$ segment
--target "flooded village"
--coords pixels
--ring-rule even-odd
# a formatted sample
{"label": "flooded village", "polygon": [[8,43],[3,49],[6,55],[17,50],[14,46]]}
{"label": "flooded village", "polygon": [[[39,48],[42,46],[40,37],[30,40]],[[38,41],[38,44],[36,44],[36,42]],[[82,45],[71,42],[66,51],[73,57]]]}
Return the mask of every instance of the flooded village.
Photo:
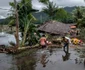
{"label": "flooded village", "polygon": [[[58,1],[58,0],[55,1],[51,0],[15,0],[11,1],[11,0],[5,2],[5,0],[2,1],[0,1],[0,3],[6,4],[9,5],[10,9],[6,9],[1,6],[0,5],[0,10],[6,11],[10,11],[10,13],[6,13],[6,16],[7,17],[2,17],[5,13],[4,14],[0,12],[1,18],[0,16],[0,70],[85,70],[85,20],[85,7],[84,5],[85,1],[83,0],[82,1],[81,6],[79,1],[76,1],[76,4],[74,1],[70,4],[75,4],[74,6],[70,7],[71,6],[68,1],[65,2],[69,3],[67,5],[67,7],[63,1],[65,0]],[[66,6],[64,7],[59,7],[62,6],[61,3],[65,5]],[[37,3],[38,7],[34,8]],[[39,6],[42,6],[42,8],[39,9]],[[77,3],[77,2],[79,2],[78,6]],[[60,4],[57,3],[59,2]],[[71,1],[73,0],[69,0]]]}

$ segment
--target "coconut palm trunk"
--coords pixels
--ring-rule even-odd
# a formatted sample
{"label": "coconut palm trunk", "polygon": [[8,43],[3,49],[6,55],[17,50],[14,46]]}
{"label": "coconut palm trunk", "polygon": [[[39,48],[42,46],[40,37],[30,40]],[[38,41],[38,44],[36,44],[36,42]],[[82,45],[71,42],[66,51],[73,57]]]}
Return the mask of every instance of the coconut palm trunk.
{"label": "coconut palm trunk", "polygon": [[17,5],[16,0],[14,0],[15,7],[15,11],[16,23],[16,36],[15,34],[16,42],[16,48],[20,47],[19,46],[19,34],[18,36],[19,28],[19,21],[18,16]]}

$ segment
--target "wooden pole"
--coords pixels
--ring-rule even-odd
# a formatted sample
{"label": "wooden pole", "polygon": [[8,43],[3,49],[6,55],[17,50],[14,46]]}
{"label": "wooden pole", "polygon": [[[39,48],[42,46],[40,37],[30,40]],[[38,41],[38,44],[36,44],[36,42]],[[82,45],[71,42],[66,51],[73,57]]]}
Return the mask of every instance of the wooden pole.
{"label": "wooden pole", "polygon": [[15,36],[16,40],[16,48],[20,47],[19,46],[19,20],[18,15],[17,4],[16,0],[14,0],[15,7],[15,11],[16,23],[16,32]]}

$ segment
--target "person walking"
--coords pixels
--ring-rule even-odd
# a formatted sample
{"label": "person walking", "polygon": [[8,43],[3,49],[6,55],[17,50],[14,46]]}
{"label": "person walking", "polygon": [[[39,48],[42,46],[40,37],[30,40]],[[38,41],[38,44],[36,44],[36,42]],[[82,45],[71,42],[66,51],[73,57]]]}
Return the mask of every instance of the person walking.
{"label": "person walking", "polygon": [[[69,40],[67,38],[63,37],[62,36],[64,45],[63,48],[63,50],[69,52]],[[67,51],[66,49],[67,47]]]}

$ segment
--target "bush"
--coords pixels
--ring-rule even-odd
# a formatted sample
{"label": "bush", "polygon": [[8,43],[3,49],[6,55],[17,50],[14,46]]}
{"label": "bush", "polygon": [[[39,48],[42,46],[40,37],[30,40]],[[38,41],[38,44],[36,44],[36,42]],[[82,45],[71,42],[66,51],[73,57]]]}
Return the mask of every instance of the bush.
{"label": "bush", "polygon": [[84,41],[85,41],[85,28],[81,28],[80,31],[80,33],[79,38]]}

